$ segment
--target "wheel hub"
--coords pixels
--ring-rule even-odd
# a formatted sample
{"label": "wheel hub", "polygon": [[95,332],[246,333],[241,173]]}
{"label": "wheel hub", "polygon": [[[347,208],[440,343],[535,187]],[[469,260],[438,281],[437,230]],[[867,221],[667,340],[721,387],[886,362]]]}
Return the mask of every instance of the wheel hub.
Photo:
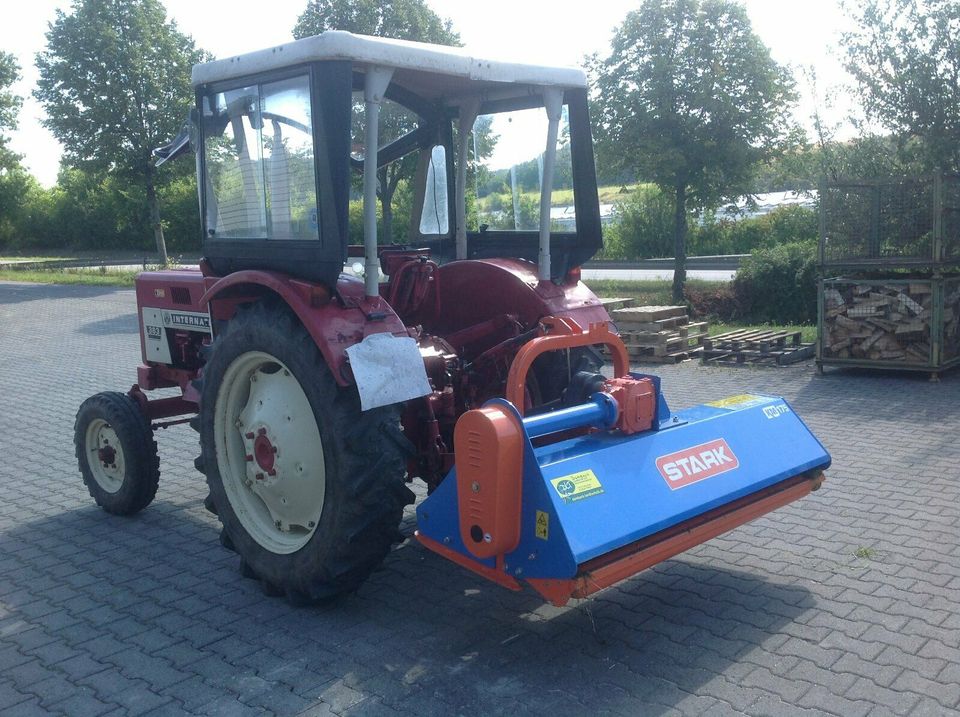
{"label": "wheel hub", "polygon": [[316,527],[323,508],[325,489],[325,464],[318,426],[307,396],[296,377],[284,366],[270,355],[262,352],[252,352],[238,357],[225,376],[216,411],[225,440],[226,460],[221,462],[221,474],[232,505],[246,528],[260,544],[276,552],[292,552],[306,543]]}
{"label": "wheel hub", "polygon": [[101,448],[97,451],[98,455],[98,459],[104,467],[110,467],[115,465],[116,459],[116,449],[108,445]]}
{"label": "wheel hub", "polygon": [[258,466],[270,476],[275,476],[276,474],[274,467],[276,460],[277,448],[271,441],[268,435],[266,427],[260,427],[253,441],[253,456]]}
{"label": "wheel hub", "polygon": [[92,420],[88,426],[85,435],[85,444],[89,456],[88,463],[93,477],[103,490],[109,493],[115,493],[120,489],[123,483],[125,472],[125,461],[120,441],[113,427],[103,419]]}

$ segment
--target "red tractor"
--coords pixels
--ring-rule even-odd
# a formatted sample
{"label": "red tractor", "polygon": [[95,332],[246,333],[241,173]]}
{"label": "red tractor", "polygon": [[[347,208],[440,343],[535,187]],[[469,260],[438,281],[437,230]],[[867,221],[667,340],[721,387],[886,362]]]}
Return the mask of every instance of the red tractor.
{"label": "red tractor", "polygon": [[[204,257],[198,269],[145,272],[136,281],[143,362],[130,392],[97,394],[83,403],[76,419],[76,448],[81,474],[95,501],[109,513],[134,514],[152,502],[160,476],[154,428],[189,422],[201,439],[196,466],[210,486],[206,505],[222,522],[221,542],[240,555],[242,571],[270,591],[307,604],[356,589],[396,542],[404,507],[415,500],[408,483],[422,480],[429,495],[417,506],[419,540],[427,547],[508,588],[519,589],[522,579],[555,604],[591,593],[818,488],[830,456],[781,398],[747,394],[673,414],[662,397],[658,377],[630,373],[627,355],[601,303],[579,279],[579,267],[601,247],[601,224],[583,72],[477,59],[457,49],[329,32],[274,48],[199,65],[192,71],[197,100],[186,132],[159,151],[160,162],[192,151],[197,161]],[[478,136],[504,154],[535,156],[535,193],[479,166]],[[406,236],[378,238],[378,196],[383,228],[391,227],[392,200],[406,203],[411,218]],[[362,208],[362,247],[350,244],[351,208]],[[497,176],[508,201],[479,197]],[[571,187],[569,206],[553,208],[554,186]],[[612,379],[602,373],[601,343],[614,356]],[[156,389],[179,389],[179,395],[147,398]]]}

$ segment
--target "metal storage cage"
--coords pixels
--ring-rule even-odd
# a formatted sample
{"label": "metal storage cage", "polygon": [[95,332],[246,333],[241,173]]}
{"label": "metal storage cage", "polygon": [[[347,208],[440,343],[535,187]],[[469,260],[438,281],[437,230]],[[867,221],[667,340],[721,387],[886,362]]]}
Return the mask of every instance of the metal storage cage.
{"label": "metal storage cage", "polygon": [[907,177],[889,180],[843,180],[820,184],[820,231],[819,264],[832,269],[859,269],[889,267],[920,267],[936,268],[960,265],[960,174],[945,174],[922,177]]}
{"label": "metal storage cage", "polygon": [[935,377],[940,371],[960,363],[960,277],[898,278],[870,278],[840,277],[820,280],[818,296],[818,366],[832,365],[929,371]]}

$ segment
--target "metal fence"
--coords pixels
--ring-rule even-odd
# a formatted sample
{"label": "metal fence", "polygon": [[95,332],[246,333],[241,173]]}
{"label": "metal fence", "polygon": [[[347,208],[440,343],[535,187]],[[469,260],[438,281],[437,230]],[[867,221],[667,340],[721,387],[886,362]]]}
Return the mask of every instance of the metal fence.
{"label": "metal fence", "polygon": [[941,356],[943,363],[953,363],[960,359],[960,276],[943,280],[943,331]]}
{"label": "metal fence", "polygon": [[846,180],[823,184],[820,189],[821,229],[819,261],[823,267],[847,268],[960,265],[960,175],[951,174],[888,180]]}

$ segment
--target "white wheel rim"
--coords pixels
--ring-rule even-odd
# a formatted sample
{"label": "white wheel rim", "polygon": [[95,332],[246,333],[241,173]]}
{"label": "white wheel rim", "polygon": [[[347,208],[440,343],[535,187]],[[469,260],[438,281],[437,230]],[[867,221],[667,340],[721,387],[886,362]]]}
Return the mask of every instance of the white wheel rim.
{"label": "white wheel rim", "polygon": [[315,532],[323,508],[325,492],[325,465],[320,434],[312,408],[300,382],[284,364],[268,353],[253,351],[241,355],[227,368],[214,406],[214,433],[217,463],[223,486],[234,512],[247,532],[262,547],[276,554],[289,554],[303,547]]}
{"label": "white wheel rim", "polygon": [[125,473],[125,462],[122,447],[115,431],[109,423],[102,419],[94,419],[88,424],[85,435],[85,443],[87,460],[92,476],[101,489],[108,493],[116,493],[122,487]]}

